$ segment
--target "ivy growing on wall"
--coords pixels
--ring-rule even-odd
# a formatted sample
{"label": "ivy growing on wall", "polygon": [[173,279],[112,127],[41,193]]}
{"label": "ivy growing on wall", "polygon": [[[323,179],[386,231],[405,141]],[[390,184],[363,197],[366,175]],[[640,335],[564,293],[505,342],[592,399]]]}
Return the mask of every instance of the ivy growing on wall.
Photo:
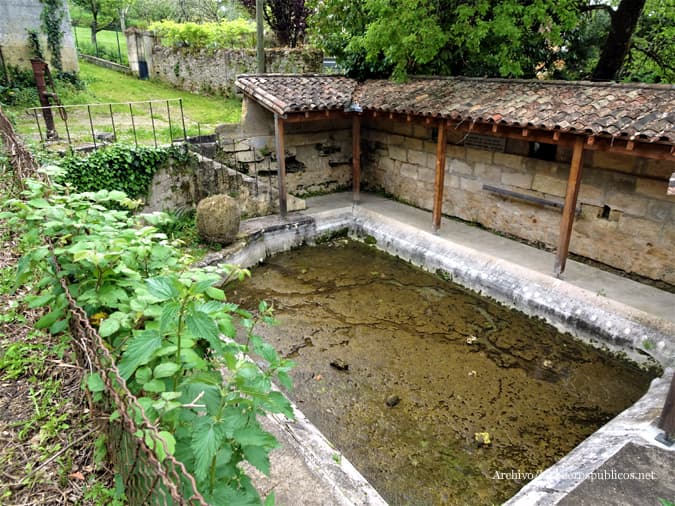
{"label": "ivy growing on wall", "polygon": [[61,51],[63,38],[63,34],[61,30],[61,25],[64,17],[63,4],[63,0],[39,0],[44,5],[41,14],[42,27],[47,35],[47,45],[51,53],[51,64],[58,72],[62,72],[63,68],[61,58]]}
{"label": "ivy growing on wall", "polygon": [[171,159],[176,163],[187,163],[191,156],[183,147],[175,146],[166,148],[138,147],[116,144],[109,147],[98,150],[86,157],[71,155],[65,158],[59,165],[66,171],[60,181],[73,185],[80,192],[93,192],[101,190],[114,190],[121,191],[134,198],[142,197],[146,195],[154,174],[163,165]]}

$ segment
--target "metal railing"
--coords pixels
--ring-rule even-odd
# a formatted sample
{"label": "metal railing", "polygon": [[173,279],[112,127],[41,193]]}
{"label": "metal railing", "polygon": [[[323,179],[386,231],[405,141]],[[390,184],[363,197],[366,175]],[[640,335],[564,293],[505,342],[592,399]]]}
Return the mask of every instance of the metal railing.
{"label": "metal railing", "polygon": [[[182,98],[171,99],[110,103],[67,105],[53,105],[27,109],[27,113],[34,119],[42,146],[64,144],[69,147],[82,146],[95,148],[113,142],[124,142],[147,145],[152,143],[156,147],[160,144],[169,144],[186,139],[187,135]],[[54,129],[47,132],[44,114],[52,114]]]}

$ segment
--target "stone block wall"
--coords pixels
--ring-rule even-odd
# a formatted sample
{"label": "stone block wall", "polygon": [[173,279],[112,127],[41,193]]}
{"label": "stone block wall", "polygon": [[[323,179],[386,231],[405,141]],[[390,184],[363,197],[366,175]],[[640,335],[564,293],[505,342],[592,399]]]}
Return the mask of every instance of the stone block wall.
{"label": "stone block wall", "polygon": [[[340,121],[314,121],[303,123],[285,123],[285,133],[286,187],[289,193],[300,197],[313,194],[329,192],[347,188],[351,185],[351,119]],[[219,150],[217,159],[225,164],[249,175],[269,182],[273,187],[277,187],[277,158],[273,114],[245,97],[242,113],[242,123],[238,125],[225,125],[217,129]]]}
{"label": "stone block wall", "polygon": [[[0,5],[0,47],[6,65],[18,67],[24,70],[31,70],[30,60],[32,56],[31,50],[28,40],[27,30],[35,30],[41,34],[40,41],[43,52],[49,64],[50,56],[47,46],[46,36],[41,26],[41,16],[43,5],[39,0],[1,0]],[[63,70],[67,72],[79,72],[76,47],[72,30],[67,3],[63,2],[64,15],[61,26],[63,35],[61,55]],[[52,72],[54,67],[50,65]]]}
{"label": "stone block wall", "polygon": [[[257,73],[256,51],[252,49],[195,50],[187,48],[168,48],[154,44],[150,60],[146,50],[146,56],[150,76],[171,84],[179,88],[193,92],[218,93],[227,96],[235,92],[234,82],[238,74]],[[267,72],[272,73],[320,73],[323,69],[323,52],[310,48],[275,48],[265,50]],[[133,57],[130,53],[130,64]]]}
{"label": "stone block wall", "polygon": [[[589,151],[585,153],[581,187],[578,202],[580,213],[576,218],[569,251],[626,271],[675,285],[675,197],[666,195],[669,177],[675,168],[673,163]],[[503,152],[469,147],[463,144],[464,135],[450,131],[447,151],[443,213],[469,221],[551,248],[557,245],[561,210],[502,196],[482,188],[485,184],[563,204],[569,171],[570,150],[559,149],[554,162],[528,157],[529,146],[526,142],[507,140]],[[367,187],[384,191],[421,208],[432,210],[436,143],[431,128],[405,123],[370,120],[363,127],[363,182]]]}
{"label": "stone block wall", "polygon": [[[244,175],[217,162],[197,154],[190,164],[178,164],[171,161],[164,167],[160,168],[154,176],[150,186],[143,211],[148,212],[173,210],[186,207],[193,208],[204,198],[217,194],[225,194],[237,199],[243,217],[247,218],[272,214],[278,212],[278,192],[275,187],[270,187],[266,182]],[[305,209],[304,200],[289,196],[287,204],[290,211]]]}

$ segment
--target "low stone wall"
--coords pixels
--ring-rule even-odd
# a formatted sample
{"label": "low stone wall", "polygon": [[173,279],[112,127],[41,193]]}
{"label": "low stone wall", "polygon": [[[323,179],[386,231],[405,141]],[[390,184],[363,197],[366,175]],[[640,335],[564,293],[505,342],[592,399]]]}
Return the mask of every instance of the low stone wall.
{"label": "low stone wall", "polygon": [[[143,211],[148,212],[172,210],[186,207],[194,208],[201,199],[216,194],[225,194],[238,199],[242,217],[264,216],[278,212],[278,191],[264,182],[239,173],[211,159],[196,154],[194,161],[187,165],[171,163],[157,171],[150,186]],[[287,203],[289,212],[306,208],[303,200],[290,196]]]}
{"label": "low stone wall", "polygon": [[81,54],[80,53],[79,57],[84,60],[98,66],[112,70],[129,75],[133,74],[131,68],[105,59],[96,57],[91,55]]}
{"label": "low stone wall", "polygon": [[[672,163],[586,151],[579,199],[580,213],[575,220],[570,247],[572,252],[625,271],[675,285],[675,198],[667,196],[668,178],[675,169]],[[502,150],[478,149],[463,144],[464,136],[451,131],[447,151],[443,214],[456,217],[551,248],[557,245],[560,219],[560,209],[540,206],[496,194],[483,188],[487,185],[560,203],[564,202],[571,151],[559,149],[553,162],[529,157],[529,142],[502,140]],[[363,124],[363,181],[367,187],[384,191],[421,208],[432,209],[436,142],[431,128],[409,124],[370,120]]]}
{"label": "low stone wall", "polygon": [[[188,91],[204,93],[217,93],[227,96],[236,93],[234,84],[237,74],[257,73],[256,53],[254,49],[243,49],[195,50],[187,48],[168,48],[156,45],[152,49],[152,62],[148,62],[149,75]],[[317,49],[307,48],[279,48],[265,50],[267,73],[317,73],[323,71],[323,53]]]}

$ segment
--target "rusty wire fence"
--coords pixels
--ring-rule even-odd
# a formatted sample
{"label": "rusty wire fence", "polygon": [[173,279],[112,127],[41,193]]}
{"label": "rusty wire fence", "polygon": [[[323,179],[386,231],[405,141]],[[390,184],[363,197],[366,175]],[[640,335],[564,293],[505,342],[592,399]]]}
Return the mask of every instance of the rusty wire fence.
{"label": "rusty wire fence", "polygon": [[[123,480],[125,494],[129,505],[148,506],[180,505],[193,506],[209,506],[197,489],[195,480],[182,463],[176,460],[169,452],[156,424],[148,419],[142,406],[128,388],[125,381],[120,375],[113,357],[103,339],[91,325],[84,310],[74,300],[54,255],[52,260],[69,305],[70,317],[70,331],[76,344],[78,359],[81,366],[90,372],[99,374],[105,386],[103,401],[95,402],[89,397],[90,408],[94,419],[100,420],[101,430],[106,436],[108,455],[117,475]],[[163,452],[155,450],[161,445]],[[158,458],[158,453],[163,454],[163,458]]]}
{"label": "rusty wire fence", "polygon": [[30,108],[25,111],[34,120],[34,133],[43,147],[58,148],[91,148],[96,149],[110,143],[119,142],[138,145],[165,145],[186,139],[189,134],[201,134],[200,124],[186,126],[182,98],[170,99],[109,103],[65,105],[54,105]]}

